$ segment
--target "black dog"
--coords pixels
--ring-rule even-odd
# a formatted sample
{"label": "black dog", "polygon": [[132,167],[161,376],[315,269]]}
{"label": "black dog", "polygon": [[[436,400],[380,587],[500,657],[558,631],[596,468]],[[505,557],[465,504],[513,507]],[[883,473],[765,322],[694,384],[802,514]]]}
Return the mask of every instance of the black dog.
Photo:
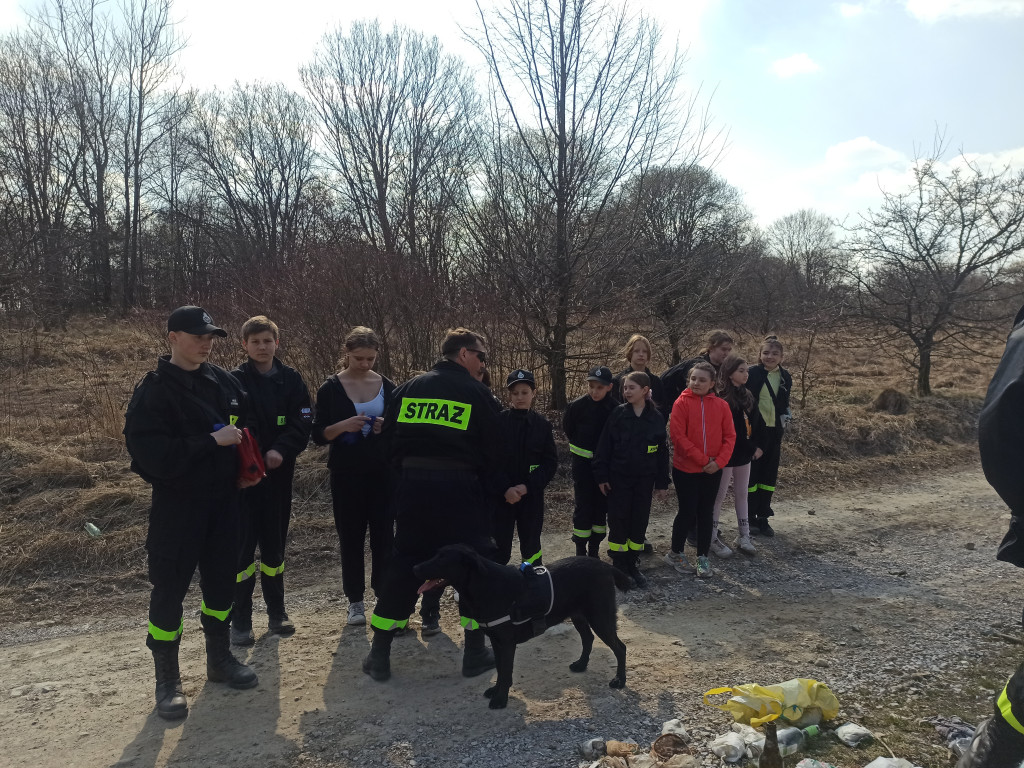
{"label": "black dog", "polygon": [[538,617],[532,620],[521,615],[519,601],[529,602],[532,591],[528,582],[544,587],[549,580],[546,574],[525,574],[515,567],[499,565],[483,557],[469,546],[455,544],[442,547],[434,557],[414,567],[416,576],[425,580],[420,592],[444,582],[458,590],[461,614],[478,621],[491,641],[497,666],[497,683],[485,692],[492,709],[505,708],[511,683],[516,645],[569,618],[580,635],[583,647],[581,657],[569,666],[572,672],[584,672],[587,668],[595,634],[614,652],[617,662],[616,674],[609,684],[613,688],[624,688],[626,679],[625,661],[626,647],[617,635],[617,614],[615,588],[628,589],[631,584],[629,577],[606,563],[591,557],[571,557],[546,565],[553,591],[540,599],[543,604]]}

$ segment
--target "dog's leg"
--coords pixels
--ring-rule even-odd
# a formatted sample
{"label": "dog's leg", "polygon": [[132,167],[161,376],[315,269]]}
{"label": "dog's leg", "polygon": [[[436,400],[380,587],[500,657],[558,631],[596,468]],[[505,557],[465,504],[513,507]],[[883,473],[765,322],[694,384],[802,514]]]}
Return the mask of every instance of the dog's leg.
{"label": "dog's leg", "polygon": [[615,613],[612,613],[608,618],[603,611],[601,616],[591,616],[591,625],[597,636],[614,652],[617,662],[616,676],[608,683],[611,688],[625,688],[626,676],[626,646],[619,638],[617,634]]}
{"label": "dog's leg", "polygon": [[583,615],[578,614],[571,616],[572,622],[579,634],[582,644],[582,652],[580,658],[570,665],[570,670],[574,672],[583,672],[587,669],[593,645],[594,636],[589,623]]}
{"label": "dog's leg", "polygon": [[494,709],[499,709],[507,707],[508,695],[512,682],[515,651],[516,647],[515,640],[511,625],[508,625],[507,631],[501,630],[494,632],[488,632],[495,658],[497,673],[497,680],[495,685],[485,691],[485,696],[490,699],[489,708]]}

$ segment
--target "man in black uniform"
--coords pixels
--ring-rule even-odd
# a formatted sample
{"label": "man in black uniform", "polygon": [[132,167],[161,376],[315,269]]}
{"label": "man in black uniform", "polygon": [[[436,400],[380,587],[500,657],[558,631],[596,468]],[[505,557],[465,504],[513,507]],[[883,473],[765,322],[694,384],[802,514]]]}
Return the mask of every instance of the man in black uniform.
{"label": "man in black uniform", "polygon": [[178,665],[178,650],[183,628],[183,602],[197,565],[201,575],[201,621],[206,637],[208,679],[242,689],[257,686],[258,680],[252,669],[236,660],[230,652],[229,625],[238,550],[238,467],[236,447],[243,436],[237,424],[245,422],[245,393],[235,379],[224,370],[207,362],[215,336],[227,336],[201,307],[184,306],[171,313],[167,326],[171,354],[160,358],[156,371],[150,372],[136,388],[127,410],[124,432],[133,470],[152,485],[152,503],[146,544],[151,592],[147,645],[155,657],[157,714],[168,720],[187,716],[187,708]]}
{"label": "man in black uniform", "polygon": [[292,485],[297,455],[307,448],[312,424],[312,410],[308,390],[297,371],[281,362],[275,355],[279,345],[279,327],[266,316],[260,315],[248,319],[241,329],[242,345],[248,356],[248,360],[231,372],[247,392],[259,448],[265,457],[266,476],[260,483],[242,494],[241,550],[231,622],[231,641],[236,647],[254,644],[252,617],[256,572],[255,552],[258,544],[260,554],[260,582],[267,611],[269,633],[286,636],[293,634],[296,628],[285,611],[284,588],[284,554],[291,513]]}
{"label": "man in black uniform", "polygon": [[[470,545],[489,558],[493,556],[492,522],[483,485],[494,481],[500,456],[499,407],[489,390],[475,378],[486,363],[486,340],[477,333],[461,328],[449,331],[440,350],[443,358],[429,371],[396,388],[385,415],[382,433],[399,476],[393,499],[396,518],[394,552],[381,594],[370,620],[374,633],[371,650],[363,663],[363,670],[378,682],[390,678],[390,650],[395,631],[405,627],[416,602],[419,584],[412,567],[432,557],[440,547],[454,542]],[[462,673],[466,676],[478,675],[494,667],[493,653],[485,646],[483,632],[468,618],[461,620],[466,629]]]}

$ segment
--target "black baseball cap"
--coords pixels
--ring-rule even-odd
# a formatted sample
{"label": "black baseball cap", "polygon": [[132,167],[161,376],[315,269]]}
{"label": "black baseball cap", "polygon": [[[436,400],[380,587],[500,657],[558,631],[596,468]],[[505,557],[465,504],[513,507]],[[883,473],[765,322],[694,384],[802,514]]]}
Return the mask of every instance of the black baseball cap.
{"label": "black baseball cap", "polygon": [[167,332],[182,332],[194,335],[212,334],[227,338],[227,332],[213,324],[212,317],[203,308],[189,305],[180,307],[173,311],[167,321]]}
{"label": "black baseball cap", "polygon": [[506,381],[506,388],[510,389],[516,384],[521,382],[530,385],[532,389],[536,389],[535,377],[532,372],[522,369],[516,369],[509,374]]}
{"label": "black baseball cap", "polygon": [[590,369],[587,377],[587,381],[597,381],[606,385],[611,385],[613,382],[613,375],[610,369],[605,366],[598,366]]}

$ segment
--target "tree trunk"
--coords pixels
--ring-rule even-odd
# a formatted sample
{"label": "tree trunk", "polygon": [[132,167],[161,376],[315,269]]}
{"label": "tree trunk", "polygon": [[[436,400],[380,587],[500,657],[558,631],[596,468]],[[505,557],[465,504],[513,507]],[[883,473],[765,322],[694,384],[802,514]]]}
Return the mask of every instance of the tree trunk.
{"label": "tree trunk", "polygon": [[929,343],[919,347],[920,360],[917,373],[917,394],[920,396],[927,396],[931,394],[930,382],[932,345]]}

